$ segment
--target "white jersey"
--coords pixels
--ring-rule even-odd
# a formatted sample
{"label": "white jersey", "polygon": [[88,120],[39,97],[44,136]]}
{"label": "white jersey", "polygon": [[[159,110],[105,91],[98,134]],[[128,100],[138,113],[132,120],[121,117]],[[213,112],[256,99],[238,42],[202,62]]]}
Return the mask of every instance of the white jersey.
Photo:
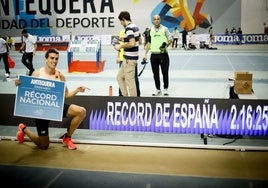
{"label": "white jersey", "polygon": [[25,47],[25,51],[26,53],[30,53],[34,51],[34,46],[36,43],[36,41],[35,37],[29,34],[28,33],[28,37],[27,38],[23,36],[23,43],[24,41],[26,45]]}
{"label": "white jersey", "polygon": [[6,45],[6,41],[2,38],[0,38],[0,54],[6,53],[7,51]]}

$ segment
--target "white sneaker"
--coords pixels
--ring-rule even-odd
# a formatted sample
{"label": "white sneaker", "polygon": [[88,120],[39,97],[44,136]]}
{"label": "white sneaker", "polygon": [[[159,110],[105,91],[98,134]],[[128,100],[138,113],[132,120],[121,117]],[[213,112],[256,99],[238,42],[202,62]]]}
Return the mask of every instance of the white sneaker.
{"label": "white sneaker", "polygon": [[161,90],[156,90],[156,92],[151,95],[155,96],[160,96],[162,94]]}
{"label": "white sneaker", "polygon": [[4,82],[9,81],[12,79],[10,79],[10,75],[7,73],[6,73],[4,78],[3,81],[6,81]]}
{"label": "white sneaker", "polygon": [[168,89],[164,89],[164,96],[168,96],[169,94],[168,93]]}

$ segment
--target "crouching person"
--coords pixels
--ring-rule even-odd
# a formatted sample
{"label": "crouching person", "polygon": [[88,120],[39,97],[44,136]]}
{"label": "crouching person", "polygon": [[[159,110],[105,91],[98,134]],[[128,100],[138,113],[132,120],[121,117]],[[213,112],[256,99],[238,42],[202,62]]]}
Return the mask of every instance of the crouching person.
{"label": "crouching person", "polygon": [[[27,135],[30,139],[33,142],[41,149],[48,149],[49,145],[49,126],[50,120],[39,119],[35,119],[35,122],[37,130],[37,134],[28,129],[26,125],[22,123],[19,124],[17,134],[16,136],[18,141],[23,144],[25,135]],[[62,139],[62,143],[68,147],[68,149],[74,150],[77,149],[73,142],[71,138],[73,134],[78,127],[82,122],[86,116],[86,108],[73,104],[66,104],[65,102],[63,112],[63,117],[71,118],[70,125],[67,129],[67,131],[64,135]],[[36,77],[48,79],[61,81],[66,82],[65,76],[61,72],[56,69],[58,63],[59,57],[59,52],[55,49],[52,48],[47,50],[45,54],[45,66],[39,69],[35,70],[32,74],[33,77]],[[69,91],[66,85],[65,92],[65,99],[70,98],[74,96],[80,92],[84,92],[87,88],[83,86],[78,86],[74,91]],[[18,86],[21,82],[19,79],[15,80],[15,85]]]}

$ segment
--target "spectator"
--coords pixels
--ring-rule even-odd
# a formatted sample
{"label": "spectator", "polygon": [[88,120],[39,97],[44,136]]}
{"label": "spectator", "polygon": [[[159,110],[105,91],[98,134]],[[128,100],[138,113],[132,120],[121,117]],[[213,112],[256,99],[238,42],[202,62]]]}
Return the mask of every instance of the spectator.
{"label": "spectator", "polygon": [[145,28],[147,29],[143,32],[142,36],[143,34],[144,40],[144,49],[145,49],[148,42],[148,40],[150,33],[150,29],[149,28]]}
{"label": "spectator", "polygon": [[194,33],[190,35],[189,46],[190,49],[196,49],[197,38],[195,33]]}
{"label": "spectator", "polygon": [[185,27],[182,32],[181,30],[182,36],[182,48],[187,49],[187,37],[188,33]]}
{"label": "spectator", "polygon": [[33,56],[35,55],[37,46],[36,41],[36,39],[31,34],[30,35],[26,29],[23,29],[21,34],[23,35],[22,44],[21,49],[20,47],[20,52],[24,53],[23,54],[21,62],[25,65],[25,67],[29,69],[29,76],[31,76],[31,75],[34,71],[35,70],[33,66]]}
{"label": "spectator", "polygon": [[5,70],[6,71],[5,76],[5,78],[8,82],[10,79],[10,74],[9,67],[8,58],[9,52],[9,48],[6,41],[5,41],[3,37],[0,37],[0,62],[2,58],[3,59]]}
{"label": "spectator", "polygon": [[114,46],[115,50],[120,51],[123,47],[124,51],[124,59],[122,64],[121,65],[117,75],[117,80],[121,91],[123,96],[137,96],[137,92],[135,78],[135,69],[137,64],[139,47],[141,35],[139,31],[139,28],[133,23],[132,23],[129,12],[125,11],[121,11],[118,17],[119,21],[120,19],[121,25],[125,28],[124,43],[122,44],[116,45]]}
{"label": "spectator", "polygon": [[7,44],[9,48],[9,50],[12,50],[13,44],[13,40],[11,36],[8,36],[7,40]]}
{"label": "spectator", "polygon": [[159,96],[162,95],[161,87],[160,82],[159,67],[161,68],[162,76],[163,76],[164,88],[164,96],[168,96],[169,78],[169,61],[170,63],[168,52],[167,50],[169,45],[172,43],[172,36],[167,27],[166,27],[161,24],[160,25],[161,20],[159,15],[154,15],[153,19],[154,21],[154,26],[151,27],[150,32],[150,36],[148,44],[146,48],[145,54],[143,59],[147,61],[147,55],[150,49],[151,51],[151,56],[150,58],[152,71],[156,89],[156,92],[151,95],[155,96]]}
{"label": "spectator", "polygon": [[237,32],[234,26],[231,31],[231,34],[236,34]]}
{"label": "spectator", "polygon": [[177,48],[178,41],[179,37],[179,32],[177,28],[178,27],[175,27],[172,34],[173,39],[172,44],[172,48]]}
{"label": "spectator", "polygon": [[[117,57],[117,61],[115,61],[119,64],[119,68],[120,68],[124,60],[124,50],[122,47],[118,52]],[[136,64],[135,71],[135,79],[137,92],[137,96],[140,97],[140,92],[139,83],[138,72],[138,68]],[[119,43],[122,44],[124,43],[125,29],[124,29],[119,32]],[[119,87],[119,96],[123,96],[121,91]]]}
{"label": "spectator", "polygon": [[264,34],[268,34],[268,27],[266,23],[264,23]]}
{"label": "spectator", "polygon": [[238,40],[238,45],[242,45],[243,37],[243,33],[240,27],[239,28],[237,32],[238,38],[239,42]]}
{"label": "spectator", "polygon": [[210,27],[209,32],[209,47],[213,48],[212,47],[215,40],[214,31],[213,32],[213,27]]}
{"label": "spectator", "polygon": [[225,35],[229,35],[229,31],[227,27],[225,30]]}

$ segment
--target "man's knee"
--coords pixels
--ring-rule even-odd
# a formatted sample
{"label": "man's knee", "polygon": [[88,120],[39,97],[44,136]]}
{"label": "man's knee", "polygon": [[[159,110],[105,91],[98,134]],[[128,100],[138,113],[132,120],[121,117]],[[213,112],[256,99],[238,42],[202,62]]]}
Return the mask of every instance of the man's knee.
{"label": "man's knee", "polygon": [[116,78],[118,82],[122,82],[124,79],[122,75],[123,74],[117,74]]}
{"label": "man's knee", "polygon": [[75,113],[74,116],[78,116],[84,119],[86,116],[86,109],[84,107],[80,106],[75,106],[76,109],[74,109]]}
{"label": "man's knee", "polygon": [[47,136],[39,136],[39,142],[38,147],[43,150],[44,150],[48,149],[49,145],[49,137]]}
{"label": "man's knee", "polygon": [[86,109],[84,107],[76,105],[70,105],[69,109],[68,109],[66,117],[73,117],[71,118],[76,117],[80,117],[85,118],[86,114]]}
{"label": "man's knee", "polygon": [[49,143],[45,144],[40,144],[38,147],[43,150],[47,150],[49,146]]}
{"label": "man's knee", "polygon": [[80,113],[79,113],[84,119],[86,116],[86,109],[84,107],[80,107]]}

